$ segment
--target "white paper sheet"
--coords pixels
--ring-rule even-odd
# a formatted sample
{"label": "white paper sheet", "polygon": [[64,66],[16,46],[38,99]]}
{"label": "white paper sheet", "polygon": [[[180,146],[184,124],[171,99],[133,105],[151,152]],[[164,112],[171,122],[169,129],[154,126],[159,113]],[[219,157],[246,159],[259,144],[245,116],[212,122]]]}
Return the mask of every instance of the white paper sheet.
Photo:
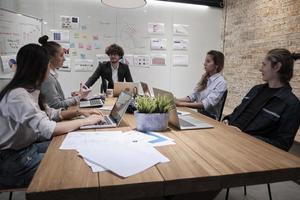
{"label": "white paper sheet", "polygon": [[157,38],[151,38],[150,42],[150,46],[152,50],[166,50],[167,39]]}
{"label": "white paper sheet", "polygon": [[173,65],[176,66],[188,66],[188,55],[173,55]]}
{"label": "white paper sheet", "polygon": [[80,155],[99,164],[105,168],[113,172],[122,177],[127,177],[138,173],[145,170],[162,161],[162,160],[167,161],[168,159],[166,158],[156,150],[151,147],[132,143],[128,144],[113,142],[105,142],[100,145],[96,145],[82,146],[77,149]]}
{"label": "white paper sheet", "polygon": [[60,149],[65,150],[76,149],[81,146],[90,144],[104,142],[102,141],[116,140],[116,138],[120,137],[124,134],[120,131],[100,131],[98,132],[72,132],[68,133],[61,145],[60,148]]}

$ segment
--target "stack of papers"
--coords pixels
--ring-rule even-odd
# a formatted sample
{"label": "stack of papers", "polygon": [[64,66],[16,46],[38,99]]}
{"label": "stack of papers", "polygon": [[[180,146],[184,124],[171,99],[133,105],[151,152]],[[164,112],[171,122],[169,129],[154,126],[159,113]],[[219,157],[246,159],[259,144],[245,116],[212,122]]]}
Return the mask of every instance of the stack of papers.
{"label": "stack of papers", "polygon": [[143,133],[136,131],[125,132],[117,131],[100,131],[96,132],[72,132],[67,135],[60,148],[61,149],[75,149],[84,160],[91,168],[93,172],[99,172],[108,170],[122,177],[127,177],[136,174],[149,168],[159,163],[167,162],[170,160],[153,147],[174,144],[175,144],[173,139],[167,137],[155,132]]}

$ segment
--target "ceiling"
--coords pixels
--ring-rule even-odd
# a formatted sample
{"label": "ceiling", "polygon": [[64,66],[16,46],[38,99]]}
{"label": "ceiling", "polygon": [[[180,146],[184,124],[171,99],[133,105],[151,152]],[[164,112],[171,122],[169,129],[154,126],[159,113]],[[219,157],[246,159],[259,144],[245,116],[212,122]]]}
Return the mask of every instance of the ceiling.
{"label": "ceiling", "polygon": [[192,4],[203,5],[212,6],[216,7],[223,8],[223,0],[159,0],[159,1],[176,2],[183,3]]}

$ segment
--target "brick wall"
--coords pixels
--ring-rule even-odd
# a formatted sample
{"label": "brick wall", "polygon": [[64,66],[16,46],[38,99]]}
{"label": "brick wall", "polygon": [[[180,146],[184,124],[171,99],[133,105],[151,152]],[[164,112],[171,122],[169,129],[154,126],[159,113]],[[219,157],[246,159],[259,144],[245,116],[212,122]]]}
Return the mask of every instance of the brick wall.
{"label": "brick wall", "polygon": [[[222,33],[223,42],[222,46],[225,54],[225,60],[224,75],[228,83],[229,91],[227,102],[227,106],[234,107],[239,104],[242,98],[249,90],[253,86],[262,82],[259,70],[262,61],[267,51],[271,49],[280,47],[288,49],[293,52],[300,52],[300,0],[225,0],[225,6],[223,10],[223,20],[221,25],[223,28],[223,35]],[[294,92],[300,99],[300,61],[298,60],[294,67],[294,77],[291,82]]]}

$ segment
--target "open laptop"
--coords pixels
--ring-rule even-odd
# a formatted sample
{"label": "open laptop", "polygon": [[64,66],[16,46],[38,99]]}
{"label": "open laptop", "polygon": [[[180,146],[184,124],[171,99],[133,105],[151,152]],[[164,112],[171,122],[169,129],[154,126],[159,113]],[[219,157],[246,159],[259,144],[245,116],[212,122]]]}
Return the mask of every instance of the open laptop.
{"label": "open laptop", "polygon": [[153,88],[153,89],[155,96],[159,96],[157,95],[163,96],[167,96],[173,99],[172,104],[172,108],[173,107],[170,111],[169,114],[169,123],[181,130],[196,129],[200,129],[213,128],[213,126],[205,122],[200,121],[200,120],[190,116],[182,116],[178,115],[178,114],[175,103],[173,94],[170,92],[162,90],[155,88]]}
{"label": "open laptop", "polygon": [[81,100],[79,106],[81,108],[97,107],[102,107],[103,105],[104,104],[102,99],[100,98],[91,98],[93,99],[85,100]]}
{"label": "open laptop", "polygon": [[133,94],[136,95],[137,93],[138,84],[137,83],[129,82],[114,82],[114,86],[113,95],[114,97],[118,97],[122,91],[128,91]]}
{"label": "open laptop", "polygon": [[122,91],[112,109],[110,114],[104,116],[104,121],[98,122],[97,124],[93,125],[91,125],[81,126],[80,129],[84,129],[105,128],[115,127],[119,126],[120,123],[125,113],[132,98],[132,95],[128,92]]}
{"label": "open laptop", "polygon": [[140,82],[143,92],[144,97],[145,96],[154,97],[155,96],[153,90],[153,88],[148,85],[148,84],[144,82]]}

